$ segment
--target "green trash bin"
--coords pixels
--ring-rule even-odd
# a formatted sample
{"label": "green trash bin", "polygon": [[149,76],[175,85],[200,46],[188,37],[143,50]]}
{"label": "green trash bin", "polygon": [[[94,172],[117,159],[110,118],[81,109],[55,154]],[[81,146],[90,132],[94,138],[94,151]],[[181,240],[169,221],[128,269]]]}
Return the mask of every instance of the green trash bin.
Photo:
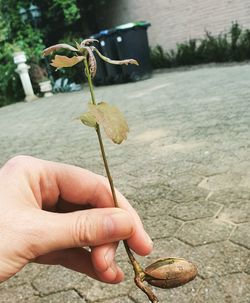
{"label": "green trash bin", "polygon": [[123,70],[124,81],[136,81],[146,79],[150,77],[152,72],[152,68],[150,60],[150,53],[147,32],[147,30],[150,25],[151,24],[147,22],[141,21],[139,22],[129,23],[118,26],[115,29],[114,36],[119,57],[120,60],[125,59],[135,59],[139,62],[139,66],[131,65],[126,66]]}
{"label": "green trash bin", "polygon": [[147,29],[150,25],[150,23],[141,21],[142,22],[129,23],[105,30],[103,30],[98,33],[91,36],[91,38],[95,38],[99,40],[98,48],[104,55],[113,60],[133,59],[138,60],[139,66],[128,64],[130,65],[113,65],[102,61],[96,56],[97,61],[101,68],[97,68],[97,73],[93,83],[98,84],[110,84],[121,83],[131,81],[136,81],[149,78],[151,75],[152,69],[150,59],[150,54],[147,33]]}

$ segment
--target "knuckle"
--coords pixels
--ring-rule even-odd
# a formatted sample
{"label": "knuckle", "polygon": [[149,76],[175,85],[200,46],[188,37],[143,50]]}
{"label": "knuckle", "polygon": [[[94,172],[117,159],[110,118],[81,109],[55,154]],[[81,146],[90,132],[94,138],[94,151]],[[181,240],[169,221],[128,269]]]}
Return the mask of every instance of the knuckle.
{"label": "knuckle", "polygon": [[15,156],[12,158],[8,160],[6,164],[12,165],[16,165],[24,162],[33,158],[30,156],[22,155],[18,155],[16,156]]}
{"label": "knuckle", "polygon": [[8,171],[9,172],[15,171],[21,168],[24,168],[27,164],[27,162],[30,162],[33,158],[29,156],[22,155],[18,155],[8,160],[3,167],[3,169]]}
{"label": "knuckle", "polygon": [[88,214],[79,214],[76,220],[75,224],[74,233],[75,237],[75,242],[79,244],[80,245],[88,245],[94,242],[96,238],[96,224],[91,220],[91,216]]}

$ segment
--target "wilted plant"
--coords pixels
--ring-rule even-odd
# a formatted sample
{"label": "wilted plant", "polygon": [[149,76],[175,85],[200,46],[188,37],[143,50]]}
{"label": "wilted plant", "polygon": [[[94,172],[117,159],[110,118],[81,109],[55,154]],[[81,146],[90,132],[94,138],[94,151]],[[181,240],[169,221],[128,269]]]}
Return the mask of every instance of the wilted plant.
{"label": "wilted plant", "polygon": [[[43,51],[43,55],[47,56],[57,50],[62,49],[73,51],[75,55],[71,57],[56,55],[52,61],[51,65],[57,68],[71,67],[83,61],[85,68],[85,72],[87,77],[91,98],[91,102],[88,106],[88,111],[80,116],[81,122],[86,125],[95,129],[98,139],[105,168],[109,182],[115,207],[119,207],[111,174],[109,168],[106,156],[101,133],[100,126],[102,126],[107,136],[116,144],[121,144],[127,138],[127,134],[129,130],[127,123],[122,113],[116,107],[104,102],[97,103],[95,98],[92,80],[96,75],[97,67],[94,51],[103,60],[108,63],[120,65],[125,64],[133,64],[138,65],[137,61],[133,59],[119,60],[112,60],[104,56],[91,44],[98,41],[94,39],[85,39],[80,44],[76,43],[76,47],[66,44],[59,44],[51,46]],[[197,274],[197,268],[190,262],[180,258],[164,258],[157,261],[143,269],[135,258],[128,245],[127,241],[123,241],[127,254],[132,264],[135,275],[134,281],[137,286],[148,296],[149,300],[153,303],[159,302],[156,296],[153,292],[150,287],[144,284],[145,281],[153,286],[163,288],[172,288],[180,286],[194,279]]]}

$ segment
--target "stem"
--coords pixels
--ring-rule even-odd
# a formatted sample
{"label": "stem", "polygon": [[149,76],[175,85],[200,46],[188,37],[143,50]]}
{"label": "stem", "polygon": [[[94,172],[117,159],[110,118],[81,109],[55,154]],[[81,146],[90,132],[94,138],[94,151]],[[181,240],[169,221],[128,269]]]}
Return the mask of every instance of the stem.
{"label": "stem", "polygon": [[[153,303],[157,303],[158,301],[157,297],[154,294],[151,289],[143,284],[145,274],[142,268],[135,258],[129,247],[129,246],[126,240],[124,240],[123,243],[127,254],[132,264],[135,275],[135,279],[134,279],[137,286],[148,296],[149,300]],[[110,171],[105,151],[99,124],[97,123],[96,127],[96,131],[101,151],[102,158],[103,160],[105,169],[109,182],[115,207],[119,207],[117,199],[114,185],[112,177]],[[96,105],[96,103],[93,86],[88,64],[87,59],[85,59],[84,62],[86,74],[88,81],[91,97],[92,104]]]}

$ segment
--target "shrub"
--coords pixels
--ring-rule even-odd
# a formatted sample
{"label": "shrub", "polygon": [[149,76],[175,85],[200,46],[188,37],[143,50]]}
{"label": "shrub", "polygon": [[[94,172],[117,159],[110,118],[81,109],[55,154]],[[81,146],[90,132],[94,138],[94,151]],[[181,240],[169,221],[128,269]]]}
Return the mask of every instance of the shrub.
{"label": "shrub", "polygon": [[205,33],[205,37],[202,39],[192,39],[186,42],[177,44],[176,50],[164,51],[162,47],[159,45],[151,49],[151,60],[154,68],[171,67],[209,63],[215,62],[216,63],[250,60],[250,29],[243,30],[237,22],[233,23],[228,33],[215,36],[208,32]]}

